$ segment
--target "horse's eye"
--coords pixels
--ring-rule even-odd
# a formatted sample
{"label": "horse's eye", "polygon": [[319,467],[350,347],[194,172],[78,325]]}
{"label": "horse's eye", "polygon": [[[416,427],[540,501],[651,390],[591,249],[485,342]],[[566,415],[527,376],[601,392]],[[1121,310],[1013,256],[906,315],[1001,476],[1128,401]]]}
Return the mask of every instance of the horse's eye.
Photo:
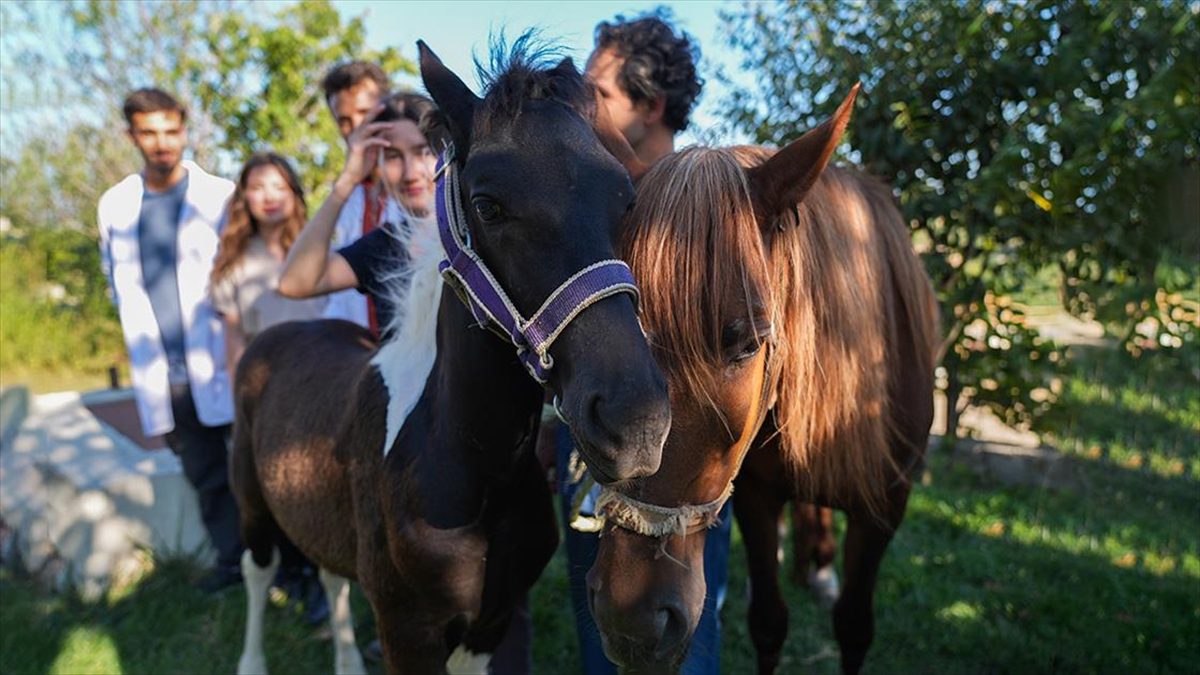
{"label": "horse's eye", "polygon": [[739,349],[738,353],[731,358],[731,364],[740,364],[754,357],[762,348],[763,342],[757,335],[754,338],[748,341]]}
{"label": "horse's eye", "polygon": [[723,332],[724,353],[731,367],[740,365],[756,356],[765,344],[769,341],[771,333],[771,325],[769,321],[753,323],[745,320],[737,320],[727,326]]}
{"label": "horse's eye", "polygon": [[473,197],[472,204],[479,218],[485,223],[490,223],[499,220],[503,213],[502,208],[492,199],[485,197]]}

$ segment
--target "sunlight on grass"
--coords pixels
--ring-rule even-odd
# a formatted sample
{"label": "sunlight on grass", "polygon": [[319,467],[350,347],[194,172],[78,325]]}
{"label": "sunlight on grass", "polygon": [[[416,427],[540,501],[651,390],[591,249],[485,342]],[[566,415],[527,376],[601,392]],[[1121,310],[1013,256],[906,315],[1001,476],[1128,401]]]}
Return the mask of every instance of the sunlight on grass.
{"label": "sunlight on grass", "polygon": [[155,572],[156,568],[154,557],[150,551],[143,549],[139,549],[129,564],[115,574],[106,596],[106,601],[109,607],[116,606],[133,594],[141,583]]}
{"label": "sunlight on grass", "polygon": [[958,623],[979,621],[981,618],[981,609],[978,605],[961,601],[957,601],[937,611],[936,616],[943,621]]}
{"label": "sunlight on grass", "polygon": [[58,655],[49,668],[50,674],[81,675],[97,674],[114,675],[123,672],[117,648],[110,636],[105,632],[89,627],[77,627],[68,632],[61,645]]}
{"label": "sunlight on grass", "polygon": [[908,508],[909,518],[918,514],[922,517],[940,519],[964,531],[976,532],[990,538],[1002,538],[1024,545],[1042,547],[1075,555],[1090,555],[1100,557],[1121,568],[1138,567],[1156,575],[1175,574],[1200,578],[1200,557],[1195,550],[1172,550],[1177,546],[1188,546],[1183,543],[1152,550],[1142,545],[1142,535],[1138,527],[1118,527],[1099,534],[1085,531],[1072,531],[1050,527],[1032,514],[1010,520],[1007,525],[995,516],[1007,506],[1007,499],[998,495],[971,503],[948,503],[917,490],[910,500]]}

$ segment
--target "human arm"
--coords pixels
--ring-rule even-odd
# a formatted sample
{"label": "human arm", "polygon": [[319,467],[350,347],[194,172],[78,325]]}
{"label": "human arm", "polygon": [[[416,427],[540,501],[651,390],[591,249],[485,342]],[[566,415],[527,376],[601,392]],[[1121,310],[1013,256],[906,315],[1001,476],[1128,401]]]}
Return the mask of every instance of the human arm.
{"label": "human arm", "polygon": [[230,383],[236,383],[236,373],[238,364],[245,350],[246,342],[239,317],[235,315],[223,315],[226,364],[228,370]]}
{"label": "human arm", "polygon": [[285,297],[306,298],[356,287],[360,284],[353,270],[342,257],[330,251],[330,243],[343,207],[356,187],[369,175],[375,164],[379,149],[389,145],[388,141],[377,135],[388,127],[388,123],[367,123],[351,133],[346,164],[334,185],[330,195],[303,229],[291,247],[278,286],[278,292]]}
{"label": "human arm", "polygon": [[111,251],[111,230],[104,216],[104,205],[103,200],[97,210],[97,221],[99,232],[98,242],[99,246],[101,272],[106,280],[108,296],[114,306],[118,306],[118,298],[113,277],[113,271]]}
{"label": "human arm", "polygon": [[232,384],[236,373],[237,365],[244,351],[246,342],[244,329],[242,324],[240,307],[238,301],[238,284],[231,274],[227,274],[218,280],[210,284],[208,292],[212,307],[222,320],[225,349],[225,362]]}

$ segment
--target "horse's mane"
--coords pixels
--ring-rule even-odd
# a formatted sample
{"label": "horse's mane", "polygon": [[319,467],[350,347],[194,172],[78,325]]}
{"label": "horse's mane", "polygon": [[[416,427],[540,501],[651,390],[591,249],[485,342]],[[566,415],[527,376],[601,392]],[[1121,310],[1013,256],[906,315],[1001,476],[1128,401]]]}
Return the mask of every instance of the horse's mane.
{"label": "horse's mane", "polygon": [[[768,263],[761,237],[757,231],[743,172],[724,151],[697,147],[663,157],[638,184],[636,203],[627,217],[622,256],[630,265],[640,287],[643,323],[664,370],[686,387],[689,396],[710,400],[719,383],[719,374],[725,358],[721,350],[723,325],[738,317],[753,321],[756,315],[773,315]],[[745,316],[729,317],[720,302],[733,291],[747,297]],[[750,292],[755,289],[762,291],[762,308],[755,313]]]}
{"label": "horse's mane", "polygon": [[443,255],[435,219],[430,218],[419,219],[408,215],[408,226],[392,235],[399,237],[407,255],[393,266],[397,271],[383,280],[394,309],[393,316],[386,332],[391,336],[382,343],[372,360],[388,388],[387,430],[382,451],[384,455],[388,453],[402,425],[419,400],[436,355],[436,333],[438,309],[442,291],[442,281],[437,267]]}
{"label": "horse's mane", "polygon": [[887,188],[851,171],[829,168],[800,205],[775,222],[770,254],[764,252],[744,169],[764,162],[775,151],[750,146],[725,149],[690,148],[662,159],[641,180],[625,251],[642,291],[649,331],[667,356],[666,370],[680,374],[693,392],[711,392],[719,372],[720,327],[735,317],[721,316],[717,302],[732,282],[758,285],[774,322],[772,365],[776,396],[775,417],[784,453],[792,469],[811,477],[814,490],[831,496],[850,488],[872,511],[880,513],[894,464],[889,452],[890,400],[897,392],[900,355],[899,330],[907,330],[924,369],[931,369],[936,342],[936,311],[932,291]]}
{"label": "horse's mane", "polygon": [[534,101],[555,101],[572,109],[590,121],[594,115],[594,101],[590,86],[575,67],[559,67],[562,56],[561,50],[541,43],[538,34],[533,30],[522,33],[509,46],[503,34],[491,42],[486,66],[477,59],[476,66],[481,81],[485,82],[483,101],[475,117],[475,133],[485,135],[491,132],[494,125],[500,122],[509,122],[519,117],[525,104]]}

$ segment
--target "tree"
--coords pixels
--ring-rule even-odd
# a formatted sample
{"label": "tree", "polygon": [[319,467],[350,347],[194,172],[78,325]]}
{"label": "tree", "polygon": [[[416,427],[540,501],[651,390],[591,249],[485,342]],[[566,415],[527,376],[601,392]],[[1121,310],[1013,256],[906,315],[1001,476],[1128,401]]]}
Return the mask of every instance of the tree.
{"label": "tree", "polygon": [[759,73],[760,90],[739,89],[726,104],[734,124],[764,143],[781,144],[827,116],[856,81],[865,89],[847,138],[866,170],[892,184],[937,288],[948,334],[945,364],[950,401],[964,403],[961,392],[1002,412],[1009,421],[1027,420],[1047,406],[1046,376],[1061,353],[1029,327],[1023,310],[1012,298],[1048,264],[1061,270],[1063,305],[1075,315],[1099,318],[1135,352],[1152,344],[1195,354],[1199,324],[1195,299],[1198,246],[1195,223],[1172,222],[1160,209],[1168,185],[1197,166],[1200,145],[1200,2],[1101,3],[1089,0],[859,2],[852,0],[808,0],[746,5],[724,17],[731,43],[743,53],[743,67]]}
{"label": "tree", "polygon": [[221,147],[236,157],[246,157],[257,149],[270,148],[295,160],[309,195],[324,197],[342,165],[342,142],[328,111],[319,84],[326,70],[334,64],[354,57],[375,61],[388,73],[417,73],[413,63],[401,57],[393,47],[377,53],[365,49],[365,27],[362,17],[352,19],[343,25],[336,9],[326,2],[305,2],[280,10],[269,23],[257,22],[235,12],[212,17],[204,38],[213,61],[209,68],[192,68],[193,84],[202,106],[222,131]]}
{"label": "tree", "polygon": [[4,265],[2,360],[6,368],[16,365],[101,371],[123,350],[96,257],[95,208],[102,192],[139,167],[138,156],[125,136],[121,100],[134,88],[155,84],[175,93],[188,108],[193,152],[199,162],[231,177],[249,153],[270,148],[292,157],[313,202],[322,198],[341,163],[341,142],[321,99],[320,80],[332,64],[353,58],[375,59],[389,72],[415,72],[415,67],[391,48],[380,53],[365,49],[365,26],[361,17],[344,22],[327,0],[312,0],[274,9],[239,0],[172,0],[132,2],[90,0],[49,4],[0,3],[2,51],[3,152],[0,156],[0,214],[16,234],[0,235],[0,254]]}

